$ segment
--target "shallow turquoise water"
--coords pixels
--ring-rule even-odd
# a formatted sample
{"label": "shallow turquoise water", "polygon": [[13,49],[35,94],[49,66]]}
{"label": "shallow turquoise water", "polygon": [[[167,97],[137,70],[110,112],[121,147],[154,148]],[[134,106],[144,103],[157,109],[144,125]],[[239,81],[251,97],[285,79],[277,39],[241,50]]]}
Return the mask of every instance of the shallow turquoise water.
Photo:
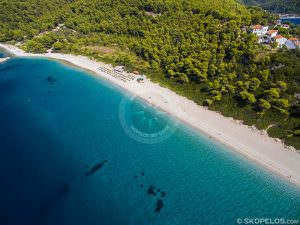
{"label": "shallow turquoise water", "polygon": [[[67,66],[51,60],[17,58],[0,65],[0,175],[1,179],[0,192],[0,224],[91,225],[97,224],[106,225],[122,224],[135,225],[154,224],[161,225],[236,224],[236,218],[275,218],[300,219],[300,192],[298,188],[251,162],[176,121],[158,113],[140,101],[130,101],[131,97],[107,82],[89,75],[84,71]],[[169,123],[171,135],[159,142],[154,144],[140,142],[128,134],[121,123],[123,119],[129,128],[133,126],[147,133],[156,133]],[[123,99],[127,102],[124,117],[120,116]],[[155,212],[158,199],[162,199],[163,207]]]}

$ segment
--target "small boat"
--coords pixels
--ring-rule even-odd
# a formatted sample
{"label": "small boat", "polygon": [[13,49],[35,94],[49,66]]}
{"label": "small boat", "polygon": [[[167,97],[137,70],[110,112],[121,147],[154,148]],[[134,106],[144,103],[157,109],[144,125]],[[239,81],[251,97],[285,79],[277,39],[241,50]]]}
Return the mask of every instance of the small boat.
{"label": "small boat", "polygon": [[0,58],[0,63],[3,63],[10,59],[10,57],[5,57],[7,58]]}

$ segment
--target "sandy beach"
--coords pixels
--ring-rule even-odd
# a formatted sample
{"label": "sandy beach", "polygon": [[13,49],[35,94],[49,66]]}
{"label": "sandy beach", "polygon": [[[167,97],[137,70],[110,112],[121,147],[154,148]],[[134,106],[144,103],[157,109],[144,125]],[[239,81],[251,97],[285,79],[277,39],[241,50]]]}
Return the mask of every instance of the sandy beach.
{"label": "sandy beach", "polygon": [[10,59],[11,58],[8,57],[4,58],[0,58],[0,63],[3,63]]}
{"label": "sandy beach", "polygon": [[266,133],[255,128],[244,125],[239,121],[224,117],[219,113],[211,111],[203,107],[198,105],[192,101],[154,83],[147,79],[142,84],[135,81],[125,82],[99,70],[100,66],[108,67],[108,65],[95,61],[83,56],[79,56],[55,53],[35,54],[26,53],[20,49],[12,45],[0,44],[0,47],[14,55],[20,57],[45,57],[60,60],[62,60],[93,72],[98,76],[106,79],[158,107],[193,127],[199,131],[220,142],[237,152],[280,175],[289,181],[300,186],[300,154],[295,149],[286,146],[279,140],[268,137]]}

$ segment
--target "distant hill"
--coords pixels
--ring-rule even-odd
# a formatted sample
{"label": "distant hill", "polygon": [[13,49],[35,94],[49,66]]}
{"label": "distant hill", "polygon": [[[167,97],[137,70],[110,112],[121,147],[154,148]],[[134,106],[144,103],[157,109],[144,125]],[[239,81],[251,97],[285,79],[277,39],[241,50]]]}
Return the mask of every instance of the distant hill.
{"label": "distant hill", "polygon": [[300,15],[300,1],[298,0],[241,0],[247,5],[254,5],[263,7],[265,9],[276,12],[281,13],[299,13]]}

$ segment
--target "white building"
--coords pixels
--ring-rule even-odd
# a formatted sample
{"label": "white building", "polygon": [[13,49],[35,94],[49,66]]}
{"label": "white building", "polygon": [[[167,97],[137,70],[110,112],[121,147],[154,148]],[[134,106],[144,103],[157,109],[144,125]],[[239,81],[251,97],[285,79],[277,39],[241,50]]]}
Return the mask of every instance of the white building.
{"label": "white building", "polygon": [[292,37],[294,38],[289,38],[285,44],[288,49],[295,49],[300,47],[300,42],[298,38],[296,38]]}
{"label": "white building", "polygon": [[276,37],[278,33],[278,30],[268,30],[267,33],[268,36],[272,38]]}
{"label": "white building", "polygon": [[280,27],[287,29],[291,28],[290,27],[288,24],[284,24]]}
{"label": "white building", "polygon": [[276,37],[274,38],[277,43],[278,43],[278,47],[280,47],[280,48],[284,46],[287,41],[287,39],[280,35],[276,35],[278,36],[274,36]]}
{"label": "white building", "polygon": [[257,25],[253,25],[252,27],[251,25],[252,31],[252,33],[256,34],[258,36],[262,36],[266,34],[268,30],[268,26]]}
{"label": "white building", "polygon": [[266,36],[268,35],[264,35],[260,37],[259,36],[258,43],[263,44],[269,44],[273,42],[271,38],[272,37]]}

